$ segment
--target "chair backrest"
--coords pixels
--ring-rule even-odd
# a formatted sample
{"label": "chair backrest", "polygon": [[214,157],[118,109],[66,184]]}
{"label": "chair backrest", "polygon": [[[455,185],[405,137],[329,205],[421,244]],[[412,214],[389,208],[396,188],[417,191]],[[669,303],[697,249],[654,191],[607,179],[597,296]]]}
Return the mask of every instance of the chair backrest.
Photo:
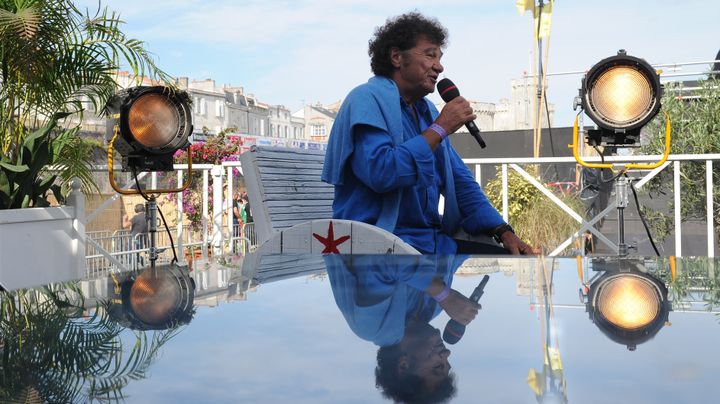
{"label": "chair backrest", "polygon": [[265,242],[275,233],[301,223],[319,219],[330,219],[332,215],[332,203],[334,195],[334,187],[320,180],[325,155],[324,151],[318,151],[280,147],[254,146],[248,151],[240,155],[240,159],[259,244]]}

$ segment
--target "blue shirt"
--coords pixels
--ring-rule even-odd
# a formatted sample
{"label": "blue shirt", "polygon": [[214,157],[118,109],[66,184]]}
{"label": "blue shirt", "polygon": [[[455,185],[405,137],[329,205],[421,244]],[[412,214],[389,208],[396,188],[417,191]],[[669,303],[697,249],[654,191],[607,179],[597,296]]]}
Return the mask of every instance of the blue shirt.
{"label": "blue shirt", "polygon": [[373,342],[379,346],[387,346],[399,343],[403,337],[407,320],[414,319],[428,322],[440,313],[441,307],[425,292],[434,278],[441,278],[447,286],[451,286],[454,274],[467,256],[393,256],[389,258],[374,256],[328,254],[323,257],[336,303],[352,331],[361,338]]}
{"label": "blue shirt", "polygon": [[[452,254],[456,252],[456,244],[442,229],[442,220],[438,210],[439,197],[449,187],[453,189],[462,228],[470,234],[486,233],[504,222],[502,218],[489,202],[470,172],[449,144],[442,144],[433,151],[421,134],[434,120],[433,108],[425,98],[410,106],[394,91],[395,101],[380,99],[372,91],[369,95],[356,89],[347,98],[334,125],[326,158],[325,171],[331,166],[341,179],[333,181],[333,175],[324,175],[324,180],[335,184],[333,218],[356,220],[372,224],[378,223],[384,212],[383,202],[390,194],[399,193],[399,208],[392,232],[423,253]],[[367,118],[365,111],[380,111],[380,117]],[[389,110],[400,111],[395,121]],[[377,92],[385,97],[392,92],[384,90]],[[333,144],[348,142],[334,150]],[[452,184],[445,184],[445,178],[452,178]],[[369,124],[378,120],[385,122]],[[366,86],[374,84],[372,80]]]}

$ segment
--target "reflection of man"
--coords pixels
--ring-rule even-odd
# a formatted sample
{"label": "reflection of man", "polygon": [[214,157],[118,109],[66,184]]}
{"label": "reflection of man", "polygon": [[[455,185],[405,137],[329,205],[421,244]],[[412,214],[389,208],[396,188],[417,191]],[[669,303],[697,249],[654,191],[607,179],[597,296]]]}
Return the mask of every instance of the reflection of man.
{"label": "reflection of man", "polygon": [[441,402],[453,396],[455,391],[454,380],[448,360],[450,353],[440,338],[440,331],[428,323],[443,310],[452,318],[465,325],[472,321],[478,313],[479,305],[450,288],[453,274],[465,257],[445,257],[438,259],[426,256],[352,256],[326,255],[325,259],[335,300],[349,326],[357,336],[374,343],[380,347],[377,354],[376,385],[386,397],[402,402]]}
{"label": "reflection of man", "polygon": [[[425,96],[433,92],[439,75],[444,69],[441,63],[447,32],[437,21],[414,12],[396,17],[377,29],[369,45],[372,69],[375,75],[366,83],[352,90],[343,103],[331,131],[322,176],[323,181],[336,185],[333,206],[333,218],[356,220],[372,224],[394,233],[421,252],[440,254],[465,253],[470,254],[535,253],[530,247],[520,240],[489,202],[470,172],[445,138],[476,117],[468,101],[460,96],[448,102],[440,114]],[[457,240],[452,238],[460,228],[472,235],[492,235],[500,239],[507,250],[494,245]],[[440,215],[438,208],[440,195],[444,196],[444,215]]]}

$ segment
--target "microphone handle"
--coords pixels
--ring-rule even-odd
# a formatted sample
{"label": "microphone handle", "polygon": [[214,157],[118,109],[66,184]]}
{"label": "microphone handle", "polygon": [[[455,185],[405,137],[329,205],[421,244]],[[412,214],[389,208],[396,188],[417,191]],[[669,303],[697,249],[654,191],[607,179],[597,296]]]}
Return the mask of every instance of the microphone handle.
{"label": "microphone handle", "polygon": [[484,292],[484,288],[487,283],[488,283],[489,279],[489,275],[485,274],[487,275],[484,275],[481,281],[477,287],[474,290],[469,299],[477,303]]}
{"label": "microphone handle", "polygon": [[486,145],[480,134],[479,130],[473,121],[470,121],[465,124],[466,127],[470,133],[475,139],[482,149],[486,147]]}

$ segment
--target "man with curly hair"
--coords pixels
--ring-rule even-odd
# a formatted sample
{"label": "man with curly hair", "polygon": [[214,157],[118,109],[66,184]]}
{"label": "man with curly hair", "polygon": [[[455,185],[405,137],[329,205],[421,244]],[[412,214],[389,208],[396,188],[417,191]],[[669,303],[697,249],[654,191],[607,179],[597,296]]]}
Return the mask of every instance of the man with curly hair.
{"label": "man with curly hair", "polygon": [[[423,253],[432,254],[466,253],[471,254],[531,254],[537,252],[519,239],[486,197],[468,169],[445,138],[476,117],[468,101],[460,96],[448,102],[440,113],[425,96],[433,92],[443,67],[441,60],[447,39],[447,31],[438,21],[416,12],[411,12],[390,19],[375,31],[375,35],[369,42],[369,54],[374,75],[368,82],[353,89],[345,99],[331,131],[322,176],[322,180],[335,186],[333,218],[356,220],[375,225],[393,233]],[[472,242],[455,237],[458,231],[475,236],[493,236],[504,245]],[[438,208],[441,194],[444,198],[444,211],[441,216]]]}

